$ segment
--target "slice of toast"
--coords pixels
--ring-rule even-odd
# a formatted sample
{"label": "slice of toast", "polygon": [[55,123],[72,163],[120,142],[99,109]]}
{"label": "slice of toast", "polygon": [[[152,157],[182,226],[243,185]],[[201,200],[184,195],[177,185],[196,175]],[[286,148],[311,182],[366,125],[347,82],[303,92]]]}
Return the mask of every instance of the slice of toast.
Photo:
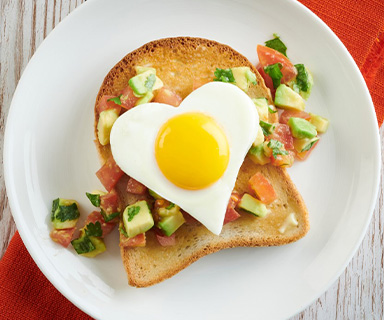
{"label": "slice of toast", "polygon": [[[121,247],[122,258],[128,277],[129,284],[138,287],[146,287],[162,281],[177,273],[198,259],[208,254],[227,248],[242,246],[270,246],[287,244],[303,237],[309,231],[308,213],[304,202],[285,169],[269,165],[259,166],[246,158],[237,177],[235,190],[241,194],[248,191],[247,186],[249,178],[257,172],[263,173],[272,184],[277,194],[277,200],[266,207],[271,211],[265,218],[258,218],[250,214],[242,213],[240,218],[225,225],[219,236],[214,235],[199,223],[185,224],[176,231],[176,245],[164,248],[157,242],[155,234],[150,231],[146,233],[147,242],[145,247],[131,248]],[[98,143],[96,128],[99,117],[96,106],[103,95],[116,95],[127,86],[129,79],[135,75],[135,66],[148,66],[156,68],[157,74],[164,84],[184,98],[193,90],[194,81],[211,81],[214,77],[215,68],[228,68],[242,66],[249,66],[257,77],[258,85],[250,88],[248,95],[252,98],[265,97],[272,103],[269,89],[265,87],[263,79],[251,63],[243,56],[228,46],[207,39],[184,37],[162,39],[151,42],[128,54],[110,71],[104,80],[97,97],[95,109],[95,123],[96,145],[101,159],[104,163],[111,153],[109,145],[103,146]],[[116,187],[125,206],[144,198],[126,192],[127,177],[123,177]],[[298,223],[298,226],[288,228],[283,234],[279,230],[288,216],[293,213]],[[270,122],[277,121],[277,114],[270,114]],[[147,195],[143,197],[152,203],[153,199]]]}

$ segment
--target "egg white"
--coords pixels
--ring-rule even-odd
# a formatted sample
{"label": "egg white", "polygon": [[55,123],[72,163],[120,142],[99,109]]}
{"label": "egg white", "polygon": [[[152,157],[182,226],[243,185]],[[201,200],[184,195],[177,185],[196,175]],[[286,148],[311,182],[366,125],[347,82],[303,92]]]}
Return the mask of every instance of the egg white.
{"label": "egg white", "polygon": [[[184,99],[178,108],[169,105],[158,103],[149,103],[140,105],[126,112],[117,119],[112,128],[110,138],[111,149],[114,158],[119,167],[127,174],[148,187],[164,198],[178,205],[208,228],[212,233],[219,235],[222,228],[228,202],[236,181],[238,173],[243,161],[257,134],[259,119],[257,111],[253,102],[243,91],[234,85],[220,82],[211,82],[197,89]],[[188,190],[178,187],[168,180],[159,169],[155,156],[155,141],[160,128],[169,119],[179,114],[188,112],[200,112],[210,116],[221,126],[226,135],[230,150],[230,159],[226,170],[219,180],[206,188],[199,190]]]}

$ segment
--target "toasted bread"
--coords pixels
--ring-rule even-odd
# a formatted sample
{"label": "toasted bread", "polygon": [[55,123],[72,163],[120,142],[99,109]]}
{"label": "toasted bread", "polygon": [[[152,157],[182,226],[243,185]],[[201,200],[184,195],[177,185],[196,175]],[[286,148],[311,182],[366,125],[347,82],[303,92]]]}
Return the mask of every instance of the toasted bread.
{"label": "toasted bread", "polygon": [[[265,218],[258,218],[247,213],[242,213],[240,218],[225,225],[219,237],[213,234],[200,224],[185,224],[176,231],[176,245],[164,248],[157,242],[155,234],[150,231],[146,233],[147,242],[145,247],[131,248],[121,247],[121,255],[128,277],[129,284],[138,287],[146,287],[160,282],[172,276],[203,256],[227,248],[242,246],[271,246],[287,244],[303,237],[309,231],[308,213],[304,202],[285,169],[269,165],[256,165],[246,157],[238,175],[235,188],[240,194],[248,191],[247,183],[250,177],[257,172],[263,173],[273,185],[278,199],[266,207],[271,211]],[[156,67],[157,74],[164,84],[184,98],[193,90],[193,82],[197,80],[204,81],[213,80],[215,68],[229,68],[248,65],[257,77],[257,85],[250,88],[247,94],[252,98],[265,97],[272,103],[271,95],[262,78],[253,65],[243,56],[228,46],[207,39],[184,37],[177,37],[158,40],[148,43],[127,55],[113,67],[104,80],[97,97],[95,109],[95,129],[98,121],[97,104],[103,95],[116,95],[127,86],[129,79],[135,75],[135,65]],[[127,176],[119,181],[116,187],[125,205],[131,204],[144,197],[126,193]],[[278,230],[291,213],[295,214],[298,225],[287,229],[283,234]],[[104,146],[98,143],[96,130],[96,144],[102,163],[111,155],[110,145]],[[270,121],[276,121],[276,114],[270,114]],[[154,201],[148,196],[143,196],[149,201]]]}

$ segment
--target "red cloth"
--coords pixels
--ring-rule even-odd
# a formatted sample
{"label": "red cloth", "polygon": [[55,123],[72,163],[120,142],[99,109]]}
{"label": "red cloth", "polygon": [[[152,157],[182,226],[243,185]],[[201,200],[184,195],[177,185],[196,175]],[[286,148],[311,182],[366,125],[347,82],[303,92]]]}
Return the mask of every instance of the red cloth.
{"label": "red cloth", "polygon": [[[381,125],[384,115],[384,0],[301,0],[301,2],[309,8],[328,24],[346,46],[362,72],[370,90],[376,111],[379,125]],[[51,319],[91,319],[67,300],[54,288],[37,267],[25,248],[18,233],[16,233],[9,246],[6,253],[0,262],[0,319],[34,319],[38,320]]]}

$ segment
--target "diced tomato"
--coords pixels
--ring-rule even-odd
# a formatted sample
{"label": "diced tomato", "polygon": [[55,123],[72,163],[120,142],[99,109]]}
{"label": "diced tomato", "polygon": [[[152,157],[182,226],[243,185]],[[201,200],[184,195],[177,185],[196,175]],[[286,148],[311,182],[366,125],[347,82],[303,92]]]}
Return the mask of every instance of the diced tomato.
{"label": "diced tomato", "polygon": [[273,202],[277,197],[275,191],[273,187],[266,177],[262,174],[262,173],[258,172],[256,174],[251,177],[248,183],[249,188],[252,193],[262,202],[266,204],[269,204]]}
{"label": "diced tomato", "polygon": [[294,117],[302,118],[306,120],[308,120],[312,117],[309,114],[303,111],[298,111],[288,110],[284,110],[280,116],[279,122],[282,124],[288,124],[288,122],[289,118]]}
{"label": "diced tomato", "polygon": [[240,197],[238,193],[234,192],[233,192],[228,203],[226,213],[224,219],[223,225],[224,225],[229,222],[233,221],[240,217],[240,215],[235,209],[235,208],[240,200]]}
{"label": "diced tomato", "polygon": [[197,89],[207,83],[211,81],[208,79],[202,79],[198,78],[200,79],[194,79],[193,82],[193,87],[192,89],[193,91]]}
{"label": "diced tomato", "polygon": [[256,68],[264,80],[265,84],[270,90],[273,97],[276,90],[273,85],[273,82],[271,78],[268,74],[266,74],[261,64],[258,64]]}
{"label": "diced tomato", "polygon": [[103,217],[102,217],[101,213],[97,211],[93,211],[93,212],[89,214],[85,222],[84,226],[86,226],[90,223],[91,223],[95,224],[97,221],[100,222],[102,230],[102,236],[103,238],[109,234],[114,228],[116,225],[116,223],[109,222],[105,222]]}
{"label": "diced tomato", "polygon": [[75,228],[72,228],[68,229],[63,229],[57,230],[59,229],[54,229],[50,232],[50,236],[52,240],[58,243],[64,247],[67,248],[70,243],[72,239],[73,235],[75,231]]}
{"label": "diced tomato", "polygon": [[164,247],[167,246],[172,246],[176,244],[176,241],[175,234],[174,232],[171,236],[167,236],[163,234],[162,233],[162,232],[156,228],[155,229],[155,234],[158,241],[160,245]]}
{"label": "diced tomato", "polygon": [[301,153],[297,152],[295,154],[297,159],[301,160],[302,161],[306,160],[312,151],[318,143],[321,140],[318,140],[308,151],[300,152]]}
{"label": "diced tomato", "polygon": [[141,183],[131,177],[130,177],[128,181],[126,191],[134,194],[141,195],[145,194],[146,190],[147,192],[147,187]]}
{"label": "diced tomato", "polygon": [[290,150],[288,151],[288,155],[276,155],[276,159],[273,155],[269,158],[271,159],[271,164],[275,166],[284,167],[290,167],[293,165],[294,161],[294,152]]}
{"label": "diced tomato", "polygon": [[136,105],[136,103],[139,99],[139,98],[135,96],[133,91],[131,87],[129,85],[121,91],[120,102],[121,100],[121,106],[124,108],[129,110],[130,109]]}
{"label": "diced tomato", "polygon": [[163,103],[166,104],[171,105],[176,107],[179,106],[182,101],[182,99],[178,94],[171,90],[163,87],[156,91],[157,92],[153,100],[153,102]]}
{"label": "diced tomato", "polygon": [[[112,189],[109,193],[100,196],[100,208],[104,211],[106,215],[110,215],[116,212],[120,212],[121,208],[120,209],[119,197],[115,189]],[[119,217],[117,215],[117,217],[107,222],[115,222],[117,223],[119,221]]]}
{"label": "diced tomato", "polygon": [[146,244],[146,240],[145,233],[141,233],[143,234],[139,234],[134,237],[130,238],[123,236],[120,237],[120,244],[118,244],[122,247],[144,247]]}
{"label": "diced tomato", "polygon": [[290,62],[288,58],[279,52],[271,48],[261,45],[257,45],[257,52],[260,64],[263,68],[270,65],[277,63],[281,63],[282,67],[281,71],[283,75],[281,82],[283,83],[287,83],[295,78],[297,74],[297,71],[293,64]]}
{"label": "diced tomato", "polygon": [[281,124],[277,123],[275,127],[275,129],[272,134],[266,137],[267,141],[272,139],[277,140],[284,144],[285,149],[288,150],[293,150],[294,148],[293,141],[293,137],[290,130],[289,126],[285,124]]}
{"label": "diced tomato", "polygon": [[99,113],[100,113],[103,111],[111,109],[116,109],[118,114],[119,114],[121,110],[121,106],[112,101],[107,101],[113,98],[115,98],[115,96],[109,95],[105,95],[103,96],[102,96],[98,104],[97,108]]}
{"label": "diced tomato", "polygon": [[106,162],[96,173],[96,175],[99,179],[105,188],[110,192],[114,187],[119,180],[124,174],[124,172],[119,168],[114,159],[112,155]]}
{"label": "diced tomato", "polygon": [[182,213],[187,225],[200,225],[200,222],[193,217],[189,214],[186,212],[182,210],[181,211]]}

